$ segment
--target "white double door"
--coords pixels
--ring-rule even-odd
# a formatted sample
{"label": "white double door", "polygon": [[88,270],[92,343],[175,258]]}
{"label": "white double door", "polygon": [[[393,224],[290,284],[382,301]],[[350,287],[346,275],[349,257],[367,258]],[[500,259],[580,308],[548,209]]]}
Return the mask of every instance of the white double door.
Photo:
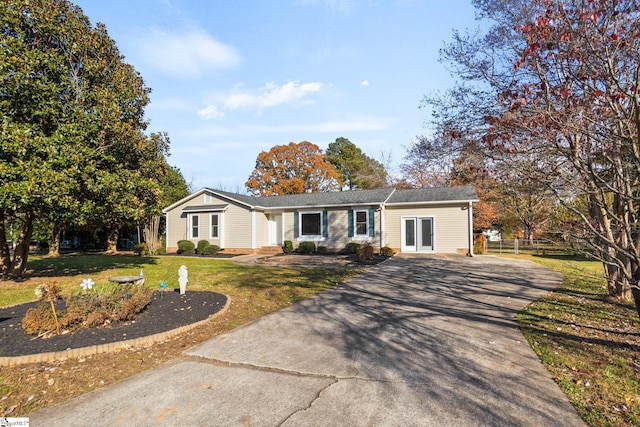
{"label": "white double door", "polygon": [[432,252],[435,250],[434,239],[434,217],[402,217],[402,252]]}

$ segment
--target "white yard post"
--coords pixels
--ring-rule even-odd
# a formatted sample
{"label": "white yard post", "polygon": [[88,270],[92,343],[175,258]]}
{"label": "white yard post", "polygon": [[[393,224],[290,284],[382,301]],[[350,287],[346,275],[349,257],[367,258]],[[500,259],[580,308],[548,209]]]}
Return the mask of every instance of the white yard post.
{"label": "white yard post", "polygon": [[469,245],[469,249],[468,256],[472,257],[474,256],[473,251],[473,215],[472,202],[469,202],[467,212],[468,210],[468,231]]}
{"label": "white yard post", "polygon": [[186,266],[182,265],[179,269],[178,271],[179,279],[178,278],[180,289],[180,294],[183,295],[186,293],[186,287],[188,280],[188,272]]}

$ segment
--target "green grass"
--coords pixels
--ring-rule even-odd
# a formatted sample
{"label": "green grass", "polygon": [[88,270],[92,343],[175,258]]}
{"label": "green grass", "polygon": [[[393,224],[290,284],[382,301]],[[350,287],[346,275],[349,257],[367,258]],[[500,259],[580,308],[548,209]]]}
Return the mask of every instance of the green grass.
{"label": "green grass", "polygon": [[36,286],[40,283],[51,281],[61,286],[63,296],[78,290],[83,279],[90,278],[97,284],[108,284],[108,278],[112,276],[144,274],[146,286],[159,289],[160,282],[164,281],[168,285],[166,289],[179,288],[177,271],[182,264],[188,268],[188,279],[187,290],[213,291],[237,297],[264,295],[271,298],[277,306],[284,306],[308,297],[320,291],[326,290],[358,272],[354,270],[338,269],[307,269],[254,266],[240,265],[225,259],[169,256],[165,257],[144,257],[124,255],[78,255],[53,258],[33,256],[29,261],[26,280],[22,282],[0,282],[0,307],[32,301],[36,299],[34,292]]}
{"label": "green grass", "polygon": [[633,304],[612,300],[607,295],[606,283],[602,275],[603,269],[602,264],[594,261],[559,258],[528,256],[520,256],[561,272],[566,278],[556,291],[531,304],[518,315],[519,324],[527,340],[586,422],[594,426],[640,426],[640,322]]}

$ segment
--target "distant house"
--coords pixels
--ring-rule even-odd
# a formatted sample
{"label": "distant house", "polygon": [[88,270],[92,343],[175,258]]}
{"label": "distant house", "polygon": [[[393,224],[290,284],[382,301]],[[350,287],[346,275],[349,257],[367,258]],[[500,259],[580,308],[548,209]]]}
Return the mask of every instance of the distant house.
{"label": "distant house", "polygon": [[460,187],[412,189],[379,189],[257,197],[204,188],[165,208],[167,231],[166,247],[168,252],[176,252],[179,240],[206,240],[221,247],[226,253],[258,253],[282,246],[285,240],[293,242],[294,247],[307,240],[333,251],[343,250],[349,242],[369,242],[376,248],[388,246],[397,252],[410,253],[472,253],[473,240],[472,207],[478,199],[475,189],[469,185]]}

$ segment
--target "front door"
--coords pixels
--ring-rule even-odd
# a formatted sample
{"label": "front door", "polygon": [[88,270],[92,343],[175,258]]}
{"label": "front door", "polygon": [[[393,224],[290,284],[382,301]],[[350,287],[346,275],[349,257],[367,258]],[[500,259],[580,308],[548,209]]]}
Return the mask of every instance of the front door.
{"label": "front door", "polygon": [[432,252],[435,250],[434,241],[434,221],[432,217],[404,217],[402,220],[402,241],[401,248],[402,252]]}
{"label": "front door", "polygon": [[282,238],[282,214],[269,214],[269,246],[282,246],[283,243]]}

